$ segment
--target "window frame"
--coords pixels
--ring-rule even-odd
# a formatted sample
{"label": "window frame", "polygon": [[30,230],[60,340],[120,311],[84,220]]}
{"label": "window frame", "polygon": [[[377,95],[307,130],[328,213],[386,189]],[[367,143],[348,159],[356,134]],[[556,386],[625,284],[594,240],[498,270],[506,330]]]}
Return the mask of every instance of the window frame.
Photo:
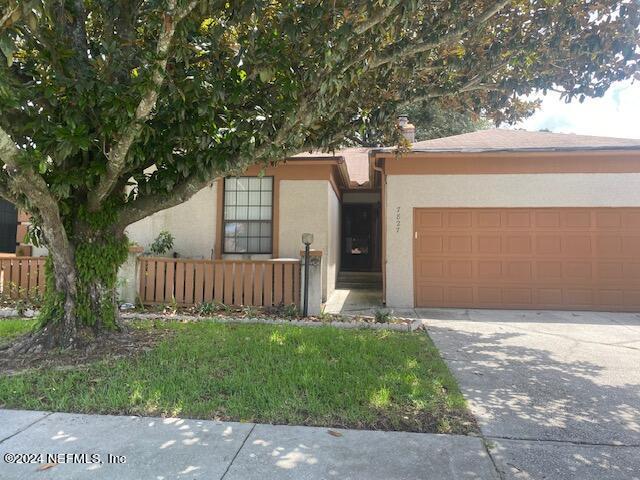
{"label": "window frame", "polygon": [[[222,192],[221,225],[222,229],[220,233],[221,235],[221,251],[223,255],[273,255],[274,247],[273,243],[274,237],[274,219],[275,207],[274,203],[275,195],[275,177],[268,175],[259,176],[257,175],[242,175],[238,176],[222,177]],[[226,208],[226,180],[229,178],[245,178],[249,179],[254,178],[271,178],[271,220],[226,220],[225,216]],[[252,251],[247,250],[246,252],[226,251],[226,223],[265,223],[270,222],[270,243],[271,247],[268,252]],[[264,193],[261,189],[258,193]],[[256,237],[259,238],[267,238],[265,237]],[[246,238],[250,238],[248,235]]]}

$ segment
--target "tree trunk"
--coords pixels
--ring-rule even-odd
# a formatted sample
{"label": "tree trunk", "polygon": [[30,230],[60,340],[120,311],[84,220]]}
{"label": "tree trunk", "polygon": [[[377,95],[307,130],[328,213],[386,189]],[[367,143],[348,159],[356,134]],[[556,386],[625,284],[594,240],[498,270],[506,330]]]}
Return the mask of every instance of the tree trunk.
{"label": "tree trunk", "polygon": [[40,328],[33,334],[11,348],[16,352],[38,351],[43,349],[84,347],[96,341],[102,333],[119,329],[116,286],[118,268],[126,259],[129,244],[124,234],[116,235],[110,232],[83,238],[74,244],[70,241],[69,250],[64,252],[52,251],[51,246],[46,268],[46,285],[43,305],[38,319]]}

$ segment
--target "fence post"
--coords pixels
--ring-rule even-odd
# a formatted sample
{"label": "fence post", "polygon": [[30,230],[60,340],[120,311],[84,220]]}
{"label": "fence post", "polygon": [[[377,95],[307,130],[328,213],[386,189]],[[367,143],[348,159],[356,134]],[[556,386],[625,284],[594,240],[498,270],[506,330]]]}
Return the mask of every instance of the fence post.
{"label": "fence post", "polygon": [[121,265],[118,271],[118,275],[117,290],[119,303],[135,303],[139,289],[138,258],[144,250],[141,246],[130,246],[127,258],[124,264]]}
{"label": "fence post", "polygon": [[[309,255],[309,266],[308,315],[318,315],[321,313],[322,301],[322,250],[310,250]],[[305,286],[305,277],[304,273],[301,277],[300,288],[301,286],[300,299],[304,298]],[[305,250],[300,250],[301,262],[301,272],[304,272],[305,266]]]}

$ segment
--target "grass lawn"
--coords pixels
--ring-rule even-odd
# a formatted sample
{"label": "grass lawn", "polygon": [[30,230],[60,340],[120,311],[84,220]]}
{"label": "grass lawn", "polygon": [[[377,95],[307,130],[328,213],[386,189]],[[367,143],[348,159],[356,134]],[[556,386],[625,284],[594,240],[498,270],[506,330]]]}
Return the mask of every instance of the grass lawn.
{"label": "grass lawn", "polygon": [[[272,423],[416,431],[466,433],[475,429],[458,386],[426,334],[367,330],[342,330],[329,327],[308,328],[278,325],[226,325],[203,321],[194,323],[160,323],[160,328],[172,329],[173,333],[151,350],[129,358],[103,360],[84,367],[69,369],[44,369],[0,378],[0,407],[95,413],[177,416]],[[0,335],[14,335],[19,328],[0,323]],[[138,322],[138,328],[149,328],[150,322]]]}
{"label": "grass lawn", "polygon": [[0,346],[5,345],[19,335],[27,332],[31,330],[35,324],[35,320],[13,319],[0,319]]}

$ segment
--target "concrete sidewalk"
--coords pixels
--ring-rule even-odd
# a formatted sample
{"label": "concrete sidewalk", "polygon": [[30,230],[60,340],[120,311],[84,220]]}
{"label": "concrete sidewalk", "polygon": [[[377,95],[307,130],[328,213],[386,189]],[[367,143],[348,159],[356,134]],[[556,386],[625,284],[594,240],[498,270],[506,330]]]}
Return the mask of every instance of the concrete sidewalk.
{"label": "concrete sidewalk", "polygon": [[[88,415],[24,411],[0,410],[0,479],[130,479],[134,480],[203,479],[247,480],[256,479],[364,479],[368,480],[469,479],[499,479],[480,437],[300,427],[164,418]],[[51,458],[31,458],[37,463],[15,464],[15,454],[57,454],[59,462],[51,467]],[[87,457],[74,458],[69,454],[83,454]]]}

